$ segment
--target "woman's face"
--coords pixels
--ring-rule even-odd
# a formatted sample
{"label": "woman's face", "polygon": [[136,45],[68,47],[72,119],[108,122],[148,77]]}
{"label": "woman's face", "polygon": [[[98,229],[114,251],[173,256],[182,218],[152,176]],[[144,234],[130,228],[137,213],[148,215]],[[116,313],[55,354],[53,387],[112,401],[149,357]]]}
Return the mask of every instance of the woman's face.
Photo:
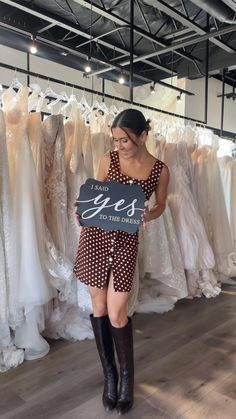
{"label": "woman's face", "polygon": [[143,135],[139,136],[139,137],[134,134],[135,133],[129,132],[129,137],[126,132],[120,128],[112,128],[112,133],[114,145],[121,155],[122,157],[127,159],[130,158],[134,157],[139,151],[140,146],[142,145],[144,141],[142,137],[143,137]]}

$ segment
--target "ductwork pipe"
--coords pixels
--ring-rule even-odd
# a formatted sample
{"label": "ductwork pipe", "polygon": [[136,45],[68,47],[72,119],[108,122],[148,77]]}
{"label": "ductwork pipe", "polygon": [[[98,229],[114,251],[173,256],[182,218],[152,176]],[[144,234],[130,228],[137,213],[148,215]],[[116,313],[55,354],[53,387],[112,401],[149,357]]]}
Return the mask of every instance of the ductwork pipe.
{"label": "ductwork pipe", "polygon": [[191,0],[192,2],[193,3],[202,9],[210,15],[214,17],[218,20],[225,23],[229,23],[231,24],[236,23],[236,10],[231,8],[226,4],[227,0],[223,1],[219,0]]}

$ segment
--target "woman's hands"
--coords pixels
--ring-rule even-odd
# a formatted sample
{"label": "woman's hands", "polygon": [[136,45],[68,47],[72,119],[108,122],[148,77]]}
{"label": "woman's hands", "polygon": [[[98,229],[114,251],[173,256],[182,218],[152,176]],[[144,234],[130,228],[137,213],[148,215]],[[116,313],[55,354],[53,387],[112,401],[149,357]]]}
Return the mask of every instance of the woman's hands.
{"label": "woman's hands", "polygon": [[146,227],[147,222],[151,221],[152,218],[151,217],[150,211],[148,207],[148,202],[147,200],[144,204],[145,207],[143,212],[141,218],[143,224],[144,230]]}

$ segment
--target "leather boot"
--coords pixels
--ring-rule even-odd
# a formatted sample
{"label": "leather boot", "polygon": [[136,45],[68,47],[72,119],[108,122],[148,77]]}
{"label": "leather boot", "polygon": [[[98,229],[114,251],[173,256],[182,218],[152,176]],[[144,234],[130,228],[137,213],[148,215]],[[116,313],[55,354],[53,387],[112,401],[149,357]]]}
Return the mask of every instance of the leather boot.
{"label": "leather boot", "polygon": [[134,380],[134,370],[133,347],[133,343],[132,322],[130,318],[128,318],[128,324],[124,327],[118,328],[111,326],[112,333],[114,340],[118,358],[120,366],[120,382],[119,386],[118,399],[116,409],[119,415],[123,414],[130,410],[133,404]]}
{"label": "leather boot", "polygon": [[105,379],[104,384],[104,389],[102,398],[104,407],[107,411],[113,410],[116,406],[117,402],[117,394],[118,374],[115,362],[113,340],[110,327],[111,327],[108,315],[100,317],[95,317],[91,313],[90,318],[93,330],[98,351],[102,365]]}

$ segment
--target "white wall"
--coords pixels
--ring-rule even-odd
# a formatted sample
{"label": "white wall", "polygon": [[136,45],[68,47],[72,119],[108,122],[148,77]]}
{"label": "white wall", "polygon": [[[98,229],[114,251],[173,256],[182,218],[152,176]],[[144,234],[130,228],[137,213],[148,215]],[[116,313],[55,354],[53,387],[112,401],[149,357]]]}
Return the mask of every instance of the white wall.
{"label": "white wall", "polygon": [[[195,93],[195,96],[186,96],[185,108],[185,116],[197,119],[204,120],[205,92],[205,81],[203,77],[202,79],[190,80],[186,80],[186,89]],[[219,129],[221,124],[221,98],[218,98],[217,95],[222,94],[222,83],[215,79],[209,77],[208,96],[208,118],[207,125]],[[225,99],[224,108],[224,130],[236,133],[236,102],[231,99]],[[225,87],[225,93],[232,92],[232,87],[226,84]]]}
{"label": "white wall", "polygon": [[[66,81],[64,86],[33,77],[30,77],[30,83],[39,83],[44,91],[48,85],[57,93],[64,91],[69,95],[73,92],[71,87],[66,86],[66,82],[74,83],[82,87],[90,88],[102,92],[102,78],[87,78],[83,77],[83,73],[79,71],[30,54],[30,71]],[[179,93],[171,89],[167,89],[162,86],[157,84],[155,94],[151,94],[150,89],[150,84],[143,86],[134,88],[134,100],[141,104],[159,108],[160,109],[178,113],[184,115],[184,94],[182,103],[177,103],[176,98]],[[27,69],[27,54],[17,50],[0,45],[0,50],[1,62],[24,69]],[[105,81],[105,93],[119,97],[122,99],[129,99],[129,87],[106,80]],[[11,83],[12,79],[15,75],[14,71],[4,69],[0,67],[0,83],[7,85]],[[167,83],[184,88],[185,86],[185,80],[179,80],[175,77],[171,79],[166,80]],[[26,84],[27,80],[27,76],[20,73],[15,74],[21,83]],[[95,98],[90,94],[85,93],[85,96],[89,103]],[[84,93],[75,89],[74,92],[79,98]],[[111,99],[108,104],[113,101]],[[126,107],[129,105],[122,105]]]}
{"label": "white wall", "polygon": [[[84,77],[82,72],[66,66],[38,57],[35,55],[30,55],[30,71],[61,80],[65,82],[64,86],[60,84],[49,82],[36,77],[30,77],[30,83],[38,83],[41,87],[43,92],[49,85],[57,94],[63,91],[67,92],[68,97],[72,92],[72,88],[67,86],[66,82],[95,90],[96,91],[102,91],[102,80],[96,77],[86,78]],[[0,52],[1,62],[24,69],[27,69],[27,54],[17,50],[0,45]],[[0,83],[6,85],[10,85],[13,77],[17,77],[21,83],[26,84],[27,82],[27,76],[19,72],[18,73],[13,70],[10,70],[0,67]],[[122,86],[122,92],[120,93],[115,90],[112,82],[106,80],[105,87],[105,92],[118,97],[127,99],[129,96],[129,90],[126,86]],[[73,92],[79,99],[84,94],[89,104],[94,99],[93,95],[74,88]]]}
{"label": "white wall", "polygon": [[[146,105],[182,115],[191,118],[202,120],[204,119],[204,87],[205,83],[204,79],[190,80],[173,78],[165,80],[165,82],[193,92],[195,96],[182,95],[182,102],[177,102],[176,99],[178,92],[160,85],[156,84],[156,90],[155,94],[151,94],[150,89],[150,84],[134,88],[134,100],[142,105]],[[66,82],[74,83],[80,86],[102,91],[102,79],[96,78],[84,78],[82,72],[30,54],[30,70],[36,73],[40,73],[50,77],[66,81],[64,86],[44,80],[31,77],[31,82],[40,84],[43,91],[49,85],[57,94],[65,90],[69,97],[73,88],[66,86]],[[220,129],[221,111],[221,99],[216,96],[221,93],[222,86],[220,81],[210,78],[209,83],[208,118],[208,125]],[[25,69],[27,68],[27,54],[17,50],[0,45],[0,52],[1,62]],[[236,102],[231,100],[225,99],[224,129],[232,132],[236,132]],[[122,99],[129,99],[129,88],[107,80],[105,82],[105,93],[119,97]],[[0,83],[9,85],[15,75],[14,71],[8,70],[0,67]],[[27,81],[27,76],[17,72],[16,77],[25,85]],[[83,94],[81,90],[74,89],[74,93],[79,99]],[[83,93],[90,104],[94,97],[90,94]],[[226,92],[231,92],[232,88],[226,85]],[[154,112],[150,112],[151,117],[156,116]],[[105,100],[109,105],[113,100]],[[126,107],[129,105],[122,105]]]}
{"label": "white wall", "polygon": [[[155,93],[153,94],[150,93],[150,85],[146,85],[142,87],[137,87],[134,89],[135,101],[136,101],[144,105],[146,105],[170,112],[176,113],[184,116],[185,108],[185,95],[182,95],[182,100],[178,103],[176,99],[179,94],[177,91],[170,89],[156,83],[155,88]],[[180,88],[185,90],[185,79],[177,79],[177,77],[171,78],[164,81],[169,84]]]}

